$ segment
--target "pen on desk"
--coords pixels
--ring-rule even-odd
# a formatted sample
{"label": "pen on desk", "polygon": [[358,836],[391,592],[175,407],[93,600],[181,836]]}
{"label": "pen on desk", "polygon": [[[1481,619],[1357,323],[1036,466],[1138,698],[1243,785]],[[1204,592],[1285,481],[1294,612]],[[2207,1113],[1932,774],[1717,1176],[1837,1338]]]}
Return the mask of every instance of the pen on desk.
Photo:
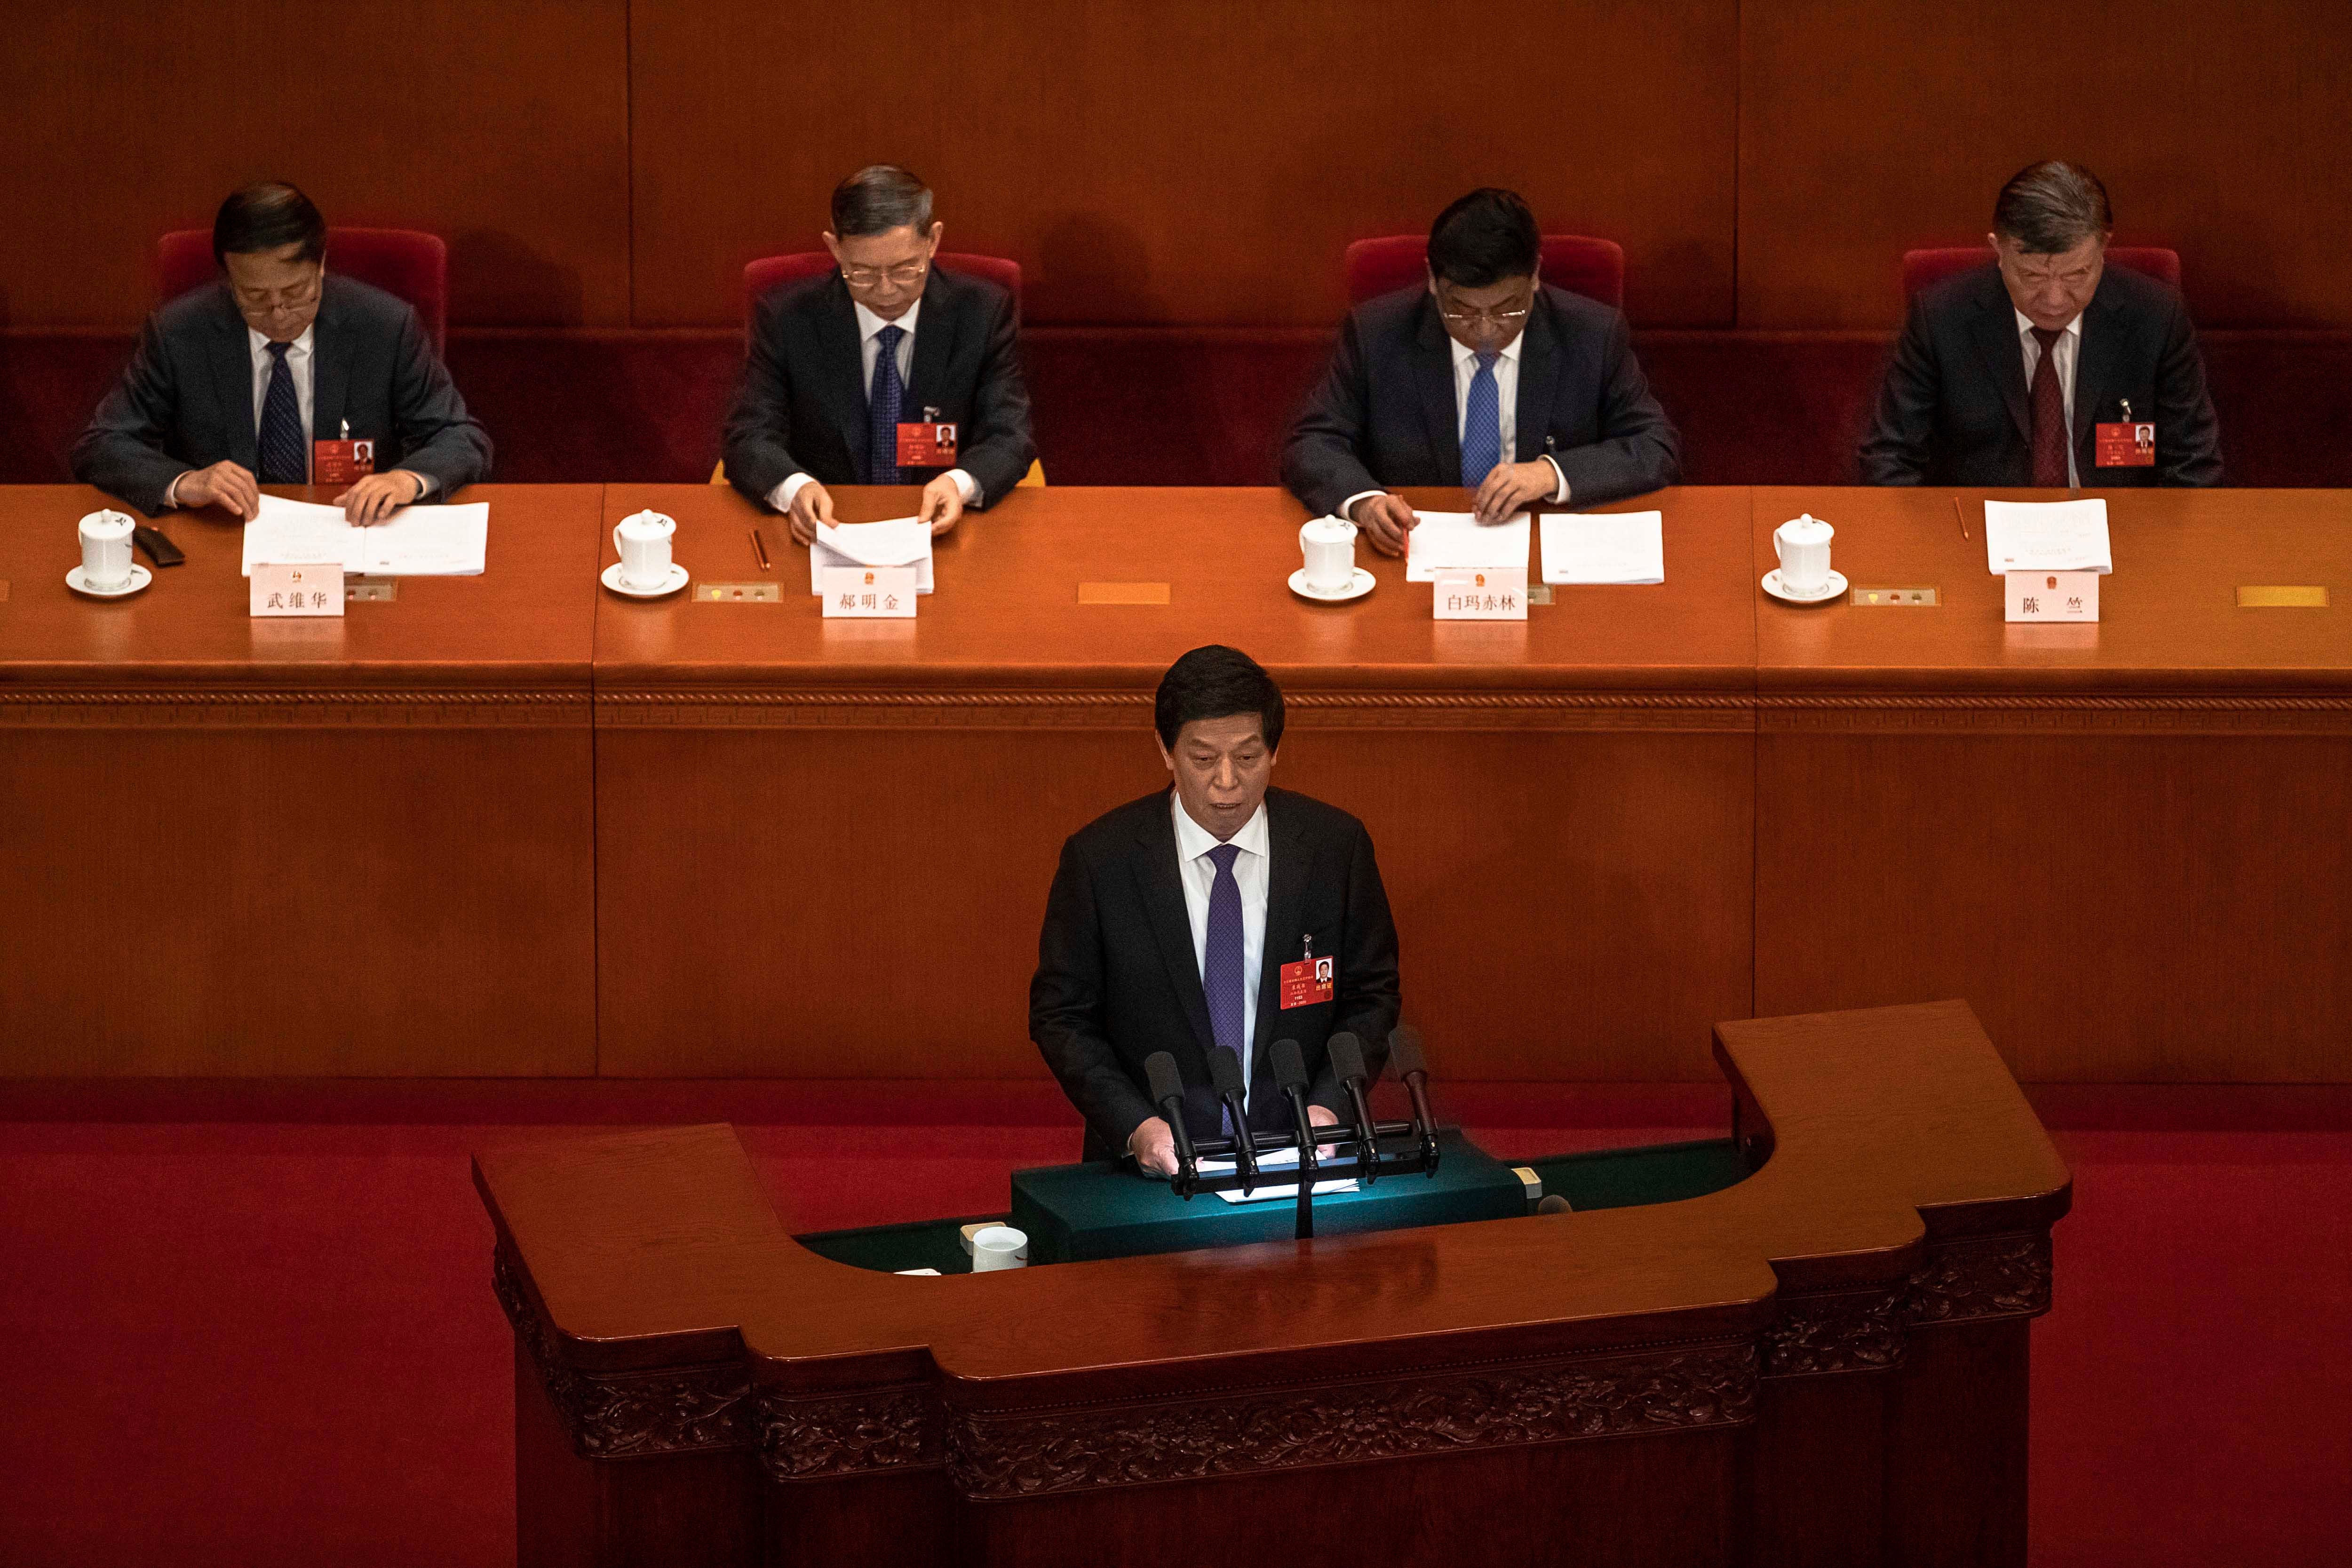
{"label": "pen on desk", "polygon": [[1964,541],[1968,541],[1970,537],[1961,503],[1958,496],[1953,496],[1951,500],[1957,520],[1958,521]]}
{"label": "pen on desk", "polygon": [[771,570],[771,563],[761,531],[756,526],[750,530],[750,537],[760,570],[764,573]]}

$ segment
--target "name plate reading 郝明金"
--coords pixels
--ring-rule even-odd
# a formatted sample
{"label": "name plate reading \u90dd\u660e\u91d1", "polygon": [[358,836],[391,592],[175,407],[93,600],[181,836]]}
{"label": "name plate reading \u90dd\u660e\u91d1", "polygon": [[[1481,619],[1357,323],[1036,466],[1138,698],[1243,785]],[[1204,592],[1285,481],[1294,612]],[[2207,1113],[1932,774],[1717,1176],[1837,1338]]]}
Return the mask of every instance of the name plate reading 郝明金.
{"label": "name plate reading \u90dd\u660e\u91d1", "polygon": [[2236,592],[2238,607],[2326,608],[2330,606],[2329,591],[2326,585],[2240,585]]}
{"label": "name plate reading \u90dd\u660e\u91d1", "polygon": [[1171,586],[1166,582],[1080,582],[1077,585],[1077,602],[1082,605],[1170,605]]}

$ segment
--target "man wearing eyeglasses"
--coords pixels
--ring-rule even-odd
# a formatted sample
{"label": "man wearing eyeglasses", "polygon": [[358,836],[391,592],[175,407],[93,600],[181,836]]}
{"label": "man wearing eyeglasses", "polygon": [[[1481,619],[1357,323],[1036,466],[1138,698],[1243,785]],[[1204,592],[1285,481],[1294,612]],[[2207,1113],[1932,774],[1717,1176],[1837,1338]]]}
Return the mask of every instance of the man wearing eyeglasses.
{"label": "man wearing eyeglasses", "polygon": [[847,177],[834,192],[825,241],[838,268],[818,279],[781,286],[757,302],[742,383],[725,430],[724,464],[729,479],[746,495],[790,516],[793,538],[804,544],[835,518],[828,484],[923,485],[919,513],[938,535],[953,529],[966,509],[991,504],[1023,478],[1034,458],[1028,397],[1017,353],[1017,314],[1012,296],[989,282],[934,267],[942,232],[929,188],[905,169],[876,164]]}
{"label": "man wearing eyeglasses", "polygon": [[2011,179],[1997,197],[1985,265],[1923,289],[1912,302],[1858,460],[1868,484],[2054,488],[2219,484],[2221,475],[2218,426],[2192,325],[2179,294],[2158,280],[2105,263],[2113,220],[2108,193],[2095,174],[2077,164],[2052,160],[2030,165]]}
{"label": "man wearing eyeglasses", "polygon": [[354,523],[372,522],[413,501],[436,500],[488,475],[493,448],[485,430],[471,418],[415,309],[389,294],[327,269],[329,229],[315,205],[292,184],[264,182],[233,192],[216,213],[212,247],[223,279],[168,303],[149,319],[130,366],[99,407],[70,455],[74,476],[153,516],[178,508],[217,507],[244,521],[257,512],[261,485],[332,485],[332,499]]}
{"label": "man wearing eyeglasses", "polygon": [[1539,232],[1528,206],[1513,192],[1486,187],[1450,205],[1430,230],[1427,284],[1371,300],[1349,313],[1327,374],[1293,426],[1282,460],[1285,483],[1315,514],[1349,517],[1381,552],[1401,554],[1416,517],[1392,487],[1459,485],[1475,493],[1474,510],[1481,521],[1498,521],[1534,503],[1592,505],[1670,484],[1679,477],[1679,441],[1633,356],[1622,312],[1539,280]]}

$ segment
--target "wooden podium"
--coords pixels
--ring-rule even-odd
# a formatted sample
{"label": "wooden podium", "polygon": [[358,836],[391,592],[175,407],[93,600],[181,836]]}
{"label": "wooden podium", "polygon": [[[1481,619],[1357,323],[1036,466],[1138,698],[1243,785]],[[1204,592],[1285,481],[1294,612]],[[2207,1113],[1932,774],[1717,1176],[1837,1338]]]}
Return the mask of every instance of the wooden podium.
{"label": "wooden podium", "polygon": [[828,1261],[788,1237],[731,1131],[721,1125],[516,1143],[478,1153],[476,1180],[496,1226],[495,1286],[517,1331],[518,1541],[524,1565],[963,1561],[1011,1566],[1115,1562],[1772,1564],[2024,1563],[2030,1321],[2050,1303],[2052,1226],[2069,1206],[2070,1176],[1967,1005],[1947,1003],[1719,1024],[1715,1037],[1748,1177],[1689,1201],[942,1278],[906,1278]]}

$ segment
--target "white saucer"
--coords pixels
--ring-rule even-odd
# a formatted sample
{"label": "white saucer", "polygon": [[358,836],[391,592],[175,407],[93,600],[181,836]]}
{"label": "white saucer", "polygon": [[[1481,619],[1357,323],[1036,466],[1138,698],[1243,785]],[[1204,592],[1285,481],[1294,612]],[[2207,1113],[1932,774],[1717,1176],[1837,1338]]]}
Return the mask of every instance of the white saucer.
{"label": "white saucer", "polygon": [[148,568],[134,562],[131,565],[130,577],[123,585],[113,589],[101,589],[89,585],[85,579],[83,568],[79,566],[70,569],[65,577],[68,587],[78,593],[89,596],[105,599],[121,598],[138,593],[150,584],[153,577]]}
{"label": "white saucer", "polygon": [[1764,574],[1760,585],[1767,594],[1786,603],[1806,605],[1823,603],[1844,595],[1848,588],[1847,579],[1834,569],[1831,571],[1823,586],[1813,594],[1801,595],[1784,589],[1780,583],[1780,572],[1777,568]]}
{"label": "white saucer", "polygon": [[1303,568],[1294,572],[1286,581],[1290,590],[1302,597],[1319,603],[1347,603],[1369,594],[1376,584],[1376,578],[1368,569],[1359,566],[1353,569],[1351,579],[1347,587],[1337,590],[1326,590],[1310,587]]}
{"label": "white saucer", "polygon": [[673,561],[663,583],[649,588],[626,585],[621,578],[621,563],[615,562],[604,570],[600,579],[604,586],[625,596],[639,598],[655,598],[667,595],[685,587],[689,579],[689,574],[682,565]]}

